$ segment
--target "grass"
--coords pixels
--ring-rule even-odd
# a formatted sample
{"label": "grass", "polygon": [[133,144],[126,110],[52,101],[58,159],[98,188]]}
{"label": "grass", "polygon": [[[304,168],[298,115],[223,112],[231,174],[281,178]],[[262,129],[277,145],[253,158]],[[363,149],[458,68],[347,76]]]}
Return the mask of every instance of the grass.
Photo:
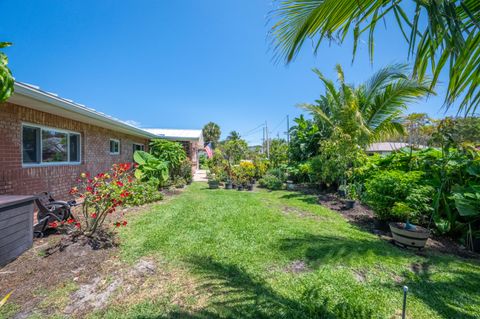
{"label": "grass", "polygon": [[[126,308],[116,305],[94,315],[109,318],[339,318],[391,318],[399,315],[402,301],[402,286],[407,285],[410,289],[408,300],[408,318],[480,318],[480,263],[430,252],[423,256],[396,247],[350,224],[338,214],[318,205],[314,196],[282,191],[239,192],[232,190],[209,190],[204,183],[195,183],[181,195],[167,203],[155,206],[149,211],[131,217],[129,227],[122,230],[122,259],[132,263],[145,256],[151,256],[169,265],[184,270],[198,282],[197,295],[193,294],[186,304],[175,303],[169,298],[141,298],[136,305]],[[208,301],[195,308],[199,295],[208,296]],[[301,265],[297,271],[292,271],[293,265]]]}

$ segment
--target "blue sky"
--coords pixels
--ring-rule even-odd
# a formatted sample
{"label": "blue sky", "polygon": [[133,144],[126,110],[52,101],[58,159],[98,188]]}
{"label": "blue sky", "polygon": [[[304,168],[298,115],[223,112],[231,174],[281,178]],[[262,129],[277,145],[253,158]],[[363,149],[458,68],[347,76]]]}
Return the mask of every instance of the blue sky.
{"label": "blue sky", "polygon": [[[374,64],[370,65],[367,54],[366,35],[359,45],[359,52],[353,65],[350,42],[343,45],[323,45],[318,56],[314,57],[308,44],[295,62],[287,66],[272,61],[273,55],[269,48],[267,15],[273,8],[271,0],[110,1],[95,1],[33,0],[29,1],[0,1],[0,12],[4,13],[0,22],[0,41],[14,42],[14,46],[5,50],[10,59],[10,66],[17,80],[37,85],[44,89],[124,120],[135,121],[142,127],[183,128],[200,128],[209,121],[217,122],[221,126],[224,137],[231,129],[241,132],[252,145],[261,140],[261,130],[250,131],[267,120],[272,135],[282,135],[286,129],[285,116],[289,114],[291,119],[302,112],[294,105],[304,102],[313,102],[322,92],[321,83],[311,71],[315,66],[331,78],[335,76],[333,68],[336,63],[343,64],[348,82],[360,83],[383,65],[394,62],[406,62],[406,47],[393,23],[377,31]],[[441,85],[437,90],[440,95],[410,106],[409,112],[426,112],[435,117],[443,116],[442,104],[444,91]]]}

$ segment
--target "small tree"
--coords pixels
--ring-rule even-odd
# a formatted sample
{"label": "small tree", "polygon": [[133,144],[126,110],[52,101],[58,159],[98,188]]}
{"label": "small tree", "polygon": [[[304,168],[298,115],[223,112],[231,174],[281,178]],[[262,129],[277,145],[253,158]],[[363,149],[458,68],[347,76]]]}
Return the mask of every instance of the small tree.
{"label": "small tree", "polygon": [[[70,190],[70,194],[82,200],[82,211],[83,219],[82,223],[71,219],[67,221],[70,224],[74,222],[80,233],[88,237],[94,237],[98,230],[104,223],[108,215],[114,213],[116,208],[124,204],[125,200],[132,196],[130,191],[133,180],[130,162],[123,164],[114,164],[109,172],[99,174],[92,178],[88,173],[82,173],[78,181],[78,186],[74,187]],[[117,220],[113,222],[115,226],[124,226],[128,223],[124,220]]]}
{"label": "small tree", "polygon": [[237,140],[230,140],[226,141],[224,145],[223,144],[224,153],[231,164],[237,164],[239,163],[241,159],[245,158],[246,155],[248,151],[248,146],[246,142],[244,140],[240,139],[235,139]]}

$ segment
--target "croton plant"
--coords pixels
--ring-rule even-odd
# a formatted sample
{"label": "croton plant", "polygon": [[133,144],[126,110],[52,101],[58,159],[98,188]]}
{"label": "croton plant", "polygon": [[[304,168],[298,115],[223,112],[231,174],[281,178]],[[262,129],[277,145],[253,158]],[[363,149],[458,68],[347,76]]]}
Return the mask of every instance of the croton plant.
{"label": "croton plant", "polygon": [[[76,225],[78,230],[88,237],[93,236],[98,229],[103,225],[108,215],[113,213],[120,206],[132,195],[130,191],[133,182],[132,165],[129,163],[114,164],[109,172],[99,174],[93,177],[86,173],[82,173],[78,181],[78,185],[70,189],[70,194],[83,202],[82,207],[82,213],[84,222],[81,223],[71,218],[66,223]],[[120,219],[113,222],[113,225],[118,227],[127,225],[127,220]]]}

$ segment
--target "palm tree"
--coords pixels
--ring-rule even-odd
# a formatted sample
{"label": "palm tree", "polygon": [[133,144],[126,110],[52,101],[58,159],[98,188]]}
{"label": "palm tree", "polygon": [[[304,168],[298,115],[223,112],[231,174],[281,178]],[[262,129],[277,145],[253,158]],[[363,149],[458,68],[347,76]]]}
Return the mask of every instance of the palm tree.
{"label": "palm tree", "polygon": [[367,146],[369,143],[405,133],[401,115],[406,108],[407,104],[434,92],[429,89],[430,82],[426,81],[419,81],[406,75],[408,70],[407,66],[402,64],[388,66],[379,70],[366,82],[357,87],[345,83],[344,73],[340,65],[336,66],[339,84],[338,89],[334,82],[328,79],[318,70],[313,69],[325,86],[326,93],[317,100],[315,105],[307,104],[299,105],[304,109],[312,113],[323,126],[332,130],[336,128],[351,136],[355,143],[363,147]]}
{"label": "palm tree", "polygon": [[241,138],[240,133],[239,133],[236,131],[231,131],[229,134],[226,139],[227,141],[232,140],[240,140]]}
{"label": "palm tree", "polygon": [[[14,79],[10,70],[7,65],[8,65],[8,58],[4,53],[0,52],[0,103],[6,101],[13,92],[14,86]],[[11,43],[5,42],[0,42],[0,49],[7,47],[11,45]]]}
{"label": "palm tree", "polygon": [[355,54],[360,35],[367,34],[370,59],[373,62],[374,48],[374,33],[377,23],[383,24],[392,19],[399,27],[409,47],[407,56],[414,59],[414,74],[422,79],[430,67],[432,74],[431,89],[435,86],[442,70],[448,64],[449,80],[445,102],[448,108],[455,100],[460,99],[458,112],[474,113],[480,103],[480,0],[414,0],[415,8],[412,18],[408,16],[405,10],[407,0],[364,0],[360,1],[350,0],[280,0],[279,7],[270,14],[275,22],[271,30],[271,35],[277,56],[289,63],[294,59],[307,39],[312,40],[316,53],[324,40],[342,43],[350,32],[353,33],[353,58]]}
{"label": "palm tree", "polygon": [[215,147],[219,140],[221,133],[221,131],[219,125],[213,122],[209,122],[203,127],[202,131],[205,143],[211,143],[213,148]]}

